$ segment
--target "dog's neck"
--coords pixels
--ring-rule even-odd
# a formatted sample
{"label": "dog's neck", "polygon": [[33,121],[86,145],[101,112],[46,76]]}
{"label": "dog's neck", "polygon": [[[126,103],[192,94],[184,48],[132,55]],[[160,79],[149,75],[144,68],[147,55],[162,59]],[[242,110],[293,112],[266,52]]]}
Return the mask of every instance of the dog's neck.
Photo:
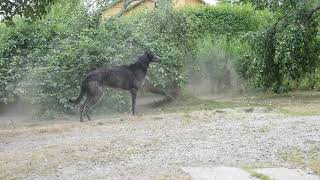
{"label": "dog's neck", "polygon": [[140,68],[147,72],[147,70],[149,66],[150,62],[148,58],[148,57],[145,56],[147,55],[143,55],[139,57],[137,61],[133,64],[131,65],[142,67]]}

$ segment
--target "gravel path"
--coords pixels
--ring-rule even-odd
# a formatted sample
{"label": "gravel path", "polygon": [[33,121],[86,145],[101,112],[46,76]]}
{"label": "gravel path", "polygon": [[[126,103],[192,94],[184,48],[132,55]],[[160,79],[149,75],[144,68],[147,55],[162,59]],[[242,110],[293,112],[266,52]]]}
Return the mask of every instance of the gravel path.
{"label": "gravel path", "polygon": [[99,179],[189,179],[188,175],[183,172],[179,167],[214,166],[232,166],[237,167],[250,166],[289,167],[291,166],[280,157],[281,153],[293,148],[301,149],[306,151],[315,147],[320,147],[320,116],[307,116],[291,117],[261,108],[247,109],[240,108],[236,109],[226,109],[214,111],[203,111],[139,116],[135,117],[127,116],[119,118],[99,120],[83,123],[60,123],[43,126],[9,129],[0,129],[0,179],[6,178],[45,179]]}

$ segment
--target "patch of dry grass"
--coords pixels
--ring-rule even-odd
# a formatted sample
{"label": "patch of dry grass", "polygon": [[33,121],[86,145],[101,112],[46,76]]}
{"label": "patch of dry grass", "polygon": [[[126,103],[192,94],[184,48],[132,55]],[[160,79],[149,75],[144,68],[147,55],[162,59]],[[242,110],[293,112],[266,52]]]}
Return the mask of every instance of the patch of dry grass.
{"label": "patch of dry grass", "polygon": [[14,128],[0,128],[0,136],[3,137],[13,137],[19,135],[37,134],[52,133],[61,133],[75,128],[79,128],[79,123],[61,123],[57,124],[51,124],[35,126],[26,126]]}
{"label": "patch of dry grass", "polygon": [[187,176],[176,176],[168,175],[164,175],[162,176],[153,177],[152,179],[157,180],[192,180],[194,179],[190,176],[185,175]]}
{"label": "patch of dry grass", "polygon": [[[49,145],[40,145],[33,147],[29,147],[25,148],[21,147],[14,150],[3,152],[0,151],[0,179],[21,179],[35,175],[40,176],[46,176],[54,173],[60,167],[68,166],[70,164],[76,164],[79,162],[91,162],[95,161],[104,162],[108,162],[113,161],[118,162],[129,158],[135,154],[145,153],[148,150],[156,150],[158,147],[158,142],[156,141],[140,143],[134,142],[119,146],[115,142],[109,141],[103,138],[101,139],[85,139],[70,141],[49,143]],[[59,133],[56,128],[52,129],[48,128],[43,131],[43,127],[35,130],[35,134],[42,133]],[[89,127],[86,131],[93,131]],[[104,128],[101,125],[96,127],[102,128]],[[29,128],[27,132],[31,131]],[[100,130],[95,128],[94,130]],[[68,128],[69,126],[64,127]]]}
{"label": "patch of dry grass", "polygon": [[[238,106],[261,106],[279,110],[279,112],[289,115],[297,116],[301,116],[320,115],[320,92],[306,91],[298,91],[294,92],[289,92],[291,93],[281,95],[281,94],[266,93],[249,95],[250,94],[242,95],[228,100],[238,104]],[[221,99],[225,101],[227,99]]]}
{"label": "patch of dry grass", "polygon": [[279,107],[280,112],[290,115],[297,116],[304,116],[319,115],[320,113],[320,103],[307,103],[309,104],[303,103],[293,103],[295,104],[288,105],[281,107]]}
{"label": "patch of dry grass", "polygon": [[320,175],[320,147],[318,146],[314,146],[308,150],[302,150],[298,148],[292,148],[289,150],[280,153],[281,158],[290,163],[294,165],[294,166],[298,166],[303,168],[305,167],[311,170],[317,174],[318,175]]}
{"label": "patch of dry grass", "polygon": [[40,176],[46,175],[52,173],[64,159],[64,155],[57,151],[57,148],[51,146],[49,147],[39,148],[33,149],[29,149],[29,151],[12,151],[8,152],[0,153],[0,172],[2,172],[0,175],[0,179],[16,179],[25,178],[36,174]]}

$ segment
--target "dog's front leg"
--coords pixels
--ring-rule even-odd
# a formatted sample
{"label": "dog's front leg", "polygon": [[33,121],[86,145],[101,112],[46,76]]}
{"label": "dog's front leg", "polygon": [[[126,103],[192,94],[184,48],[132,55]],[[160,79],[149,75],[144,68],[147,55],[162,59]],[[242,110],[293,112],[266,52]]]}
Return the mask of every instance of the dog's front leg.
{"label": "dog's front leg", "polygon": [[132,101],[132,112],[134,116],[135,114],[135,110],[136,98],[138,90],[137,88],[134,88],[130,89],[130,90]]}

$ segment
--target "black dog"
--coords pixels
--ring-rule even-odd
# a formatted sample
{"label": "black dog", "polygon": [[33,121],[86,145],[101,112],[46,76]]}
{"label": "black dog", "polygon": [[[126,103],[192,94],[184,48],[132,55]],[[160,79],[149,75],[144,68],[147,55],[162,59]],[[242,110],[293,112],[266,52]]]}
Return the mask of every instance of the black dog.
{"label": "black dog", "polygon": [[78,97],[70,102],[77,104],[82,100],[83,96],[86,96],[86,100],[80,107],[80,122],[83,122],[83,113],[87,116],[88,120],[92,120],[88,114],[88,110],[98,102],[102,98],[104,89],[106,87],[117,88],[130,91],[132,99],[132,110],[133,116],[135,113],[135,105],[137,93],[139,89],[143,86],[146,76],[149,65],[152,62],[159,62],[159,57],[149,50],[146,50],[142,56],[138,57],[138,60],[134,63],[129,65],[125,65],[117,66],[110,68],[100,68],[93,71],[89,73],[86,77],[81,83],[80,93]]}

